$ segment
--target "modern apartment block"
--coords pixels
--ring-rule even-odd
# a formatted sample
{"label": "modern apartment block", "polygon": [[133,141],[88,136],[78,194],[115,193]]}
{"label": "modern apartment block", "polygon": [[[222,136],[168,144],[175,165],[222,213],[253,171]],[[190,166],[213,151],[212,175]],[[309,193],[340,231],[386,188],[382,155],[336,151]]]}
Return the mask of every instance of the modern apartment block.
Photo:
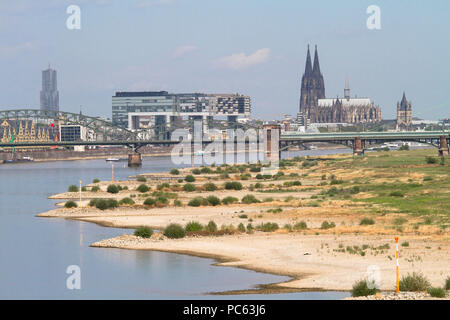
{"label": "modern apartment block", "polygon": [[40,106],[41,110],[46,110],[59,111],[59,93],[57,89],[57,74],[56,70],[51,69],[49,65],[47,70],[42,70],[42,89],[40,93]]}
{"label": "modern apartment block", "polygon": [[114,124],[125,127],[131,130],[150,128],[164,125],[169,126],[179,119],[186,117],[190,119],[197,119],[201,120],[205,123],[214,116],[227,116],[229,121],[236,121],[238,117],[250,118],[251,107],[250,97],[238,94],[219,94],[185,93],[175,94],[164,91],[150,91],[148,92],[117,92],[112,98],[112,120]]}

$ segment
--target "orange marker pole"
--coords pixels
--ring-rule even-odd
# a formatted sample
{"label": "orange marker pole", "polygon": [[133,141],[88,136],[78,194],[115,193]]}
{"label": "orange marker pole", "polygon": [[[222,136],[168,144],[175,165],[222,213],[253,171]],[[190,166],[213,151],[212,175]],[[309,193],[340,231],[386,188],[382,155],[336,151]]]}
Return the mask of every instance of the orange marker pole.
{"label": "orange marker pole", "polygon": [[396,292],[399,293],[399,260],[399,251],[398,242],[399,238],[397,237],[395,237],[396,245]]}

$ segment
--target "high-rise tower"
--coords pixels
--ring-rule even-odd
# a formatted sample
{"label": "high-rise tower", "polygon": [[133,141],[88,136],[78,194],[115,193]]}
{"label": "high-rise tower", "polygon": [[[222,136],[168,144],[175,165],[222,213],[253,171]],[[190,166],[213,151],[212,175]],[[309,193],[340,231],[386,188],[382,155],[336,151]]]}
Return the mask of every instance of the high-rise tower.
{"label": "high-rise tower", "polygon": [[40,93],[40,104],[41,110],[48,110],[59,111],[59,93],[57,89],[57,74],[56,70],[50,69],[50,64],[47,70],[42,71],[42,89]]}
{"label": "high-rise tower", "polygon": [[325,98],[325,91],[323,75],[321,74],[319,60],[318,55],[317,46],[315,47],[314,62],[312,67],[310,54],[309,45],[308,46],[306,62],[305,71],[302,77],[301,89],[300,98],[300,105],[299,109],[300,113],[310,119],[311,108],[317,107],[317,100]]}

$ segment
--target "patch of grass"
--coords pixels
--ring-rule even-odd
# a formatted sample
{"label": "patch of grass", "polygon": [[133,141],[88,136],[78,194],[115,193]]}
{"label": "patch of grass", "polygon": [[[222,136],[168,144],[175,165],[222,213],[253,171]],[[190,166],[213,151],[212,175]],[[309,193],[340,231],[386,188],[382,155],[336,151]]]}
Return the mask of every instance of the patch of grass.
{"label": "patch of grass", "polygon": [[119,186],[118,186],[114,184],[110,184],[112,185],[108,185],[107,190],[108,193],[116,194],[119,193],[120,189]]}
{"label": "patch of grass", "polygon": [[153,233],[153,229],[147,226],[140,226],[134,231],[134,235],[140,237],[145,238],[149,238],[151,237]]}
{"label": "patch of grass", "polygon": [[208,232],[213,233],[217,232],[218,228],[217,229],[217,225],[214,221],[210,220],[212,221],[209,221],[207,225],[206,225],[204,229]]}
{"label": "patch of grass", "polygon": [[94,183],[98,183],[101,181],[97,178],[94,178],[92,182]]}
{"label": "patch of grass", "polygon": [[444,288],[447,290],[450,290],[450,277],[446,277],[448,278],[445,280]]}
{"label": "patch of grass", "polygon": [[169,224],[164,230],[164,235],[169,238],[172,239],[177,239],[185,237],[186,234],[184,228],[179,224],[178,224],[172,223],[174,224]]}
{"label": "patch of grass", "polygon": [[436,287],[429,287],[427,291],[431,296],[432,297],[441,298],[445,298],[446,296],[446,290],[444,288]]}
{"label": "patch of grass", "polygon": [[305,221],[301,221],[297,223],[292,227],[296,230],[306,230],[307,228],[307,223]]}
{"label": "patch of grass", "polygon": [[352,291],[352,297],[356,297],[374,295],[378,290],[375,288],[369,288],[368,283],[367,285],[367,280],[363,279],[364,280],[360,280],[353,284]]}
{"label": "patch of grass", "polygon": [[238,231],[242,233],[245,233],[246,231],[246,229],[243,223],[240,223],[238,226]]}
{"label": "patch of grass", "polygon": [[391,192],[390,192],[389,196],[394,197],[404,197],[405,193],[404,195],[404,192],[398,191],[393,191]]}
{"label": "patch of grass", "polygon": [[202,230],[203,228],[203,227],[199,222],[195,221],[191,221],[186,224],[185,229],[186,232],[197,232]]}
{"label": "patch of grass", "polygon": [[242,185],[241,183],[236,181],[231,181],[233,182],[226,182],[225,185],[225,189],[230,190],[242,190]]}
{"label": "patch of grass", "polygon": [[420,273],[413,272],[412,274],[407,273],[409,274],[407,276],[403,276],[399,282],[399,287],[400,291],[426,291],[430,286],[430,282]]}
{"label": "patch of grass", "polygon": [[139,176],[135,179],[139,182],[145,182],[148,180],[143,176]]}
{"label": "patch of grass", "polygon": [[203,185],[205,186],[203,186],[206,191],[215,191],[217,190],[217,186],[213,183],[209,182],[205,184]]}
{"label": "patch of grass", "polygon": [[227,205],[238,202],[239,201],[238,198],[230,196],[223,198],[222,200],[222,204]]}
{"label": "patch of grass", "polygon": [[77,203],[73,201],[67,201],[64,206],[66,208],[74,208],[78,207]]}
{"label": "patch of grass", "polygon": [[438,159],[436,157],[428,156],[427,156],[425,160],[427,164],[436,164],[438,163]]}
{"label": "patch of grass", "polygon": [[360,221],[360,225],[374,225],[375,223],[375,221],[373,219],[365,217],[366,218],[364,218]]}
{"label": "patch of grass", "polygon": [[178,207],[182,206],[182,202],[179,200],[175,199],[173,205],[174,203],[174,206]]}
{"label": "patch of grass", "polygon": [[406,241],[402,243],[401,246],[405,247],[409,247],[409,242]]}
{"label": "patch of grass", "polygon": [[407,219],[403,217],[398,217],[400,218],[396,218],[393,223],[397,226],[402,225],[408,221]]}
{"label": "patch of grass", "polygon": [[280,228],[279,227],[277,223],[274,223],[269,222],[265,223],[260,226],[260,230],[264,232],[271,232],[275,231]]}
{"label": "patch of grass", "polygon": [[245,214],[242,214],[238,216],[238,217],[242,219],[246,219],[249,217]]}
{"label": "patch of grass", "polygon": [[255,199],[257,198],[253,195],[250,194],[245,196],[241,199],[241,203],[247,204],[258,203],[261,201],[257,199]]}
{"label": "patch of grass", "polygon": [[129,197],[126,197],[124,198],[119,201],[119,205],[131,205],[135,204],[134,200]]}
{"label": "patch of grass", "polygon": [[321,225],[321,229],[327,229],[334,228],[336,226],[334,222],[323,221]]}
{"label": "patch of grass", "polygon": [[90,191],[92,192],[96,192],[100,191],[100,187],[98,186],[93,186]]}

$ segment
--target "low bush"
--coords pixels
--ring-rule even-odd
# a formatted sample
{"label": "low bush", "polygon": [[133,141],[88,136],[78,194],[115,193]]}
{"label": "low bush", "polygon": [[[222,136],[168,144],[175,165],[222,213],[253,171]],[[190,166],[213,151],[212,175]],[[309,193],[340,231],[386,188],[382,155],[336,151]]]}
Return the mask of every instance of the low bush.
{"label": "low bush", "polygon": [[97,178],[94,178],[92,182],[94,183],[98,183],[101,181]]}
{"label": "low bush", "polygon": [[120,190],[118,186],[114,184],[110,185],[108,185],[107,190],[108,193],[116,194],[119,193]]}
{"label": "low bush", "polygon": [[203,185],[205,186],[203,186],[206,192],[207,191],[215,191],[217,188],[215,184],[210,182],[207,183]]}
{"label": "low bush", "polygon": [[222,200],[222,204],[227,205],[238,202],[238,198],[230,196],[223,198]]}
{"label": "low bush", "polygon": [[153,229],[147,226],[140,226],[134,231],[134,235],[140,237],[145,238],[149,238],[151,237],[153,233]]}
{"label": "low bush", "polygon": [[179,175],[180,171],[178,169],[174,168],[172,170],[171,168],[170,174],[175,175]]}
{"label": "low bush", "polygon": [[400,191],[394,191],[392,192],[388,195],[395,197],[404,197],[404,193]]}
{"label": "low bush", "polygon": [[201,168],[200,172],[204,174],[209,174],[213,173],[212,169],[211,169],[208,167],[204,167],[202,168]]}
{"label": "low bush", "polygon": [[201,173],[200,169],[196,168],[191,171],[193,175],[194,174],[197,175],[201,174]]}
{"label": "low bush", "polygon": [[339,179],[333,179],[332,181],[331,179],[330,185],[336,185],[344,183],[345,182],[341,179],[337,180]]}
{"label": "low bush", "polygon": [[271,232],[275,231],[280,228],[279,227],[277,223],[273,223],[269,222],[262,224],[260,227],[261,231],[266,232]]}
{"label": "low bush", "polygon": [[142,184],[138,186],[136,190],[142,193],[148,192],[150,189],[147,185],[143,184]]}
{"label": "low bush", "polygon": [[89,202],[89,206],[94,206],[99,209],[101,210],[105,210],[111,208],[117,208],[119,205],[116,199],[93,199]]}
{"label": "low bush", "polygon": [[174,200],[174,206],[178,207],[182,206],[182,202],[179,200]]}
{"label": "low bush", "polygon": [[155,206],[156,204],[156,200],[153,198],[149,198],[145,199],[145,200],[143,204],[147,206]]}
{"label": "low bush", "polygon": [[148,180],[146,178],[142,176],[139,176],[135,179],[139,182],[145,182]]}
{"label": "low bush", "polygon": [[77,186],[75,185],[70,185],[68,188],[68,192],[78,192],[79,190]]}
{"label": "low bush", "polygon": [[446,277],[448,278],[445,280],[445,283],[444,287],[446,290],[450,290],[450,277]]}
{"label": "low bush", "polygon": [[226,182],[225,185],[225,189],[230,190],[242,190],[242,184],[240,182],[234,181],[232,182]]}
{"label": "low bush", "polygon": [[197,232],[202,230],[203,228],[203,227],[199,222],[195,221],[191,221],[186,224],[185,229],[186,232]]}
{"label": "low bush", "polygon": [[166,182],[158,185],[157,186],[157,190],[169,189],[170,188],[170,184]]}
{"label": "low bush", "polygon": [[82,192],[86,192],[87,190],[87,189],[84,185],[81,189]]}
{"label": "low bush", "polygon": [[327,229],[334,228],[336,226],[334,222],[329,223],[328,221],[323,221],[321,225],[321,229]]}
{"label": "low bush", "polygon": [[401,246],[405,247],[409,247],[409,242],[406,241],[402,243]]}
{"label": "low bush", "polygon": [[215,222],[211,220],[205,227],[205,231],[212,233],[218,232],[217,231],[218,229],[216,224]]}
{"label": "low bush", "polygon": [[76,203],[73,201],[67,201],[64,206],[66,208],[74,208],[78,207],[77,203]]}
{"label": "low bush", "polygon": [[190,183],[186,183],[183,187],[183,190],[187,192],[194,192],[196,188],[194,187],[196,186]]}
{"label": "low bush", "polygon": [[207,205],[210,203],[207,200],[201,197],[196,197],[188,202],[188,204],[189,206],[198,207],[202,205]]}
{"label": "low bush", "polygon": [[206,199],[210,205],[215,206],[219,205],[221,202],[221,201],[218,197],[211,195],[212,196],[208,196]]}
{"label": "low bush", "polygon": [[185,181],[188,182],[195,182],[196,179],[195,178],[193,175],[188,175],[185,177]]}
{"label": "low bush", "polygon": [[238,226],[238,231],[242,233],[245,233],[246,231],[246,229],[243,223],[240,223]]}
{"label": "low bush", "polygon": [[360,225],[371,225],[375,224],[375,221],[373,219],[365,217],[366,218],[364,218],[360,221]]}
{"label": "low bush", "polygon": [[438,159],[434,157],[429,156],[427,157],[426,158],[426,163],[429,164],[436,164],[438,163]]}
{"label": "low bush", "polygon": [[96,192],[100,191],[100,187],[98,186],[94,186],[91,188],[91,192]]}
{"label": "low bush", "polygon": [[254,195],[249,194],[249,195],[244,196],[241,201],[242,203],[247,204],[258,203],[261,201],[257,199],[256,199]]}
{"label": "low bush", "polygon": [[238,216],[239,218],[243,219],[247,219],[248,217],[248,215],[244,214],[242,214]]}
{"label": "low bush", "polygon": [[292,227],[296,230],[303,230],[307,229],[307,223],[304,221],[302,221],[297,223]]}
{"label": "low bush", "polygon": [[403,276],[399,282],[399,287],[400,291],[426,291],[430,286],[430,282],[420,273],[413,272],[412,274],[407,273],[409,274],[407,276]]}
{"label": "low bush", "polygon": [[352,297],[356,297],[374,295],[378,290],[375,288],[369,288],[369,286],[367,284],[367,280],[363,279],[364,280],[360,280],[353,284],[352,291]]}
{"label": "low bush", "polygon": [[119,205],[131,205],[135,204],[134,200],[129,197],[126,197],[124,198],[119,201]]}
{"label": "low bush", "polygon": [[446,296],[446,290],[444,288],[436,287],[430,287],[432,288],[428,288],[427,292],[431,295],[431,297],[441,298],[445,298]]}
{"label": "low bush", "polygon": [[173,223],[175,224],[169,224],[164,230],[164,235],[169,238],[174,239],[176,239],[185,237],[185,231],[183,227],[181,225],[177,224]]}

